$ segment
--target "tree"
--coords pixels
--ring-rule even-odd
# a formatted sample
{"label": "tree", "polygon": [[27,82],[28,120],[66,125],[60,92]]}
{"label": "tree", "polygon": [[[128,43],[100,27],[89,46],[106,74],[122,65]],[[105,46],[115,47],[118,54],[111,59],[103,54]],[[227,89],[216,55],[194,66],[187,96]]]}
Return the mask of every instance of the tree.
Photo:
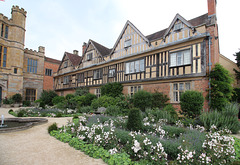
{"label": "tree", "polygon": [[121,83],[117,82],[112,82],[114,83],[108,83],[105,85],[101,87],[101,95],[103,96],[105,95],[111,97],[117,97],[121,95],[122,95],[123,85]]}
{"label": "tree", "polygon": [[[238,52],[233,56],[236,56],[236,59],[235,60],[237,61],[237,65],[240,70],[240,51]],[[235,69],[234,70],[236,74],[236,79],[240,80],[240,71],[239,71]]]}
{"label": "tree", "polygon": [[[226,104],[230,102],[233,93],[233,89],[232,85],[233,79],[230,74],[228,70],[225,69],[222,65],[218,64],[217,63],[210,73],[210,79],[211,77],[210,84],[211,87],[210,92],[210,99],[211,97],[210,104],[210,108],[212,109],[216,109],[220,111],[222,111],[222,110]],[[207,98],[208,100],[209,96],[209,94]]]}

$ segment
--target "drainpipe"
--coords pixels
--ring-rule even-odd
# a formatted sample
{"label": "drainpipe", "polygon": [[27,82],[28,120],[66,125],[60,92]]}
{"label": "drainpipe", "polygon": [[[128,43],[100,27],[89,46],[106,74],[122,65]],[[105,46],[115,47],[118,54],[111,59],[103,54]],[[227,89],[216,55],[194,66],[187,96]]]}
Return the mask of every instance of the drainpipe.
{"label": "drainpipe", "polygon": [[208,82],[209,88],[209,106],[211,102],[211,87],[210,80],[211,82],[210,73],[212,64],[211,61],[211,46],[212,42],[211,41],[212,37],[209,35],[208,39],[209,43],[208,45],[209,47],[209,64],[208,62],[209,70],[209,84]]}

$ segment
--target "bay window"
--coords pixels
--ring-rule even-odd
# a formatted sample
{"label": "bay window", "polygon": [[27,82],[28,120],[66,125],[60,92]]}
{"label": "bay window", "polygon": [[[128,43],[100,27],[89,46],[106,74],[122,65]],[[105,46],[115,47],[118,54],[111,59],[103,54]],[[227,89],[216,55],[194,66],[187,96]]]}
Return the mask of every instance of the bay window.
{"label": "bay window", "polygon": [[184,65],[188,65],[191,64],[191,56],[190,49],[186,49],[188,50],[184,50],[176,52],[170,53],[170,67],[180,66]]}

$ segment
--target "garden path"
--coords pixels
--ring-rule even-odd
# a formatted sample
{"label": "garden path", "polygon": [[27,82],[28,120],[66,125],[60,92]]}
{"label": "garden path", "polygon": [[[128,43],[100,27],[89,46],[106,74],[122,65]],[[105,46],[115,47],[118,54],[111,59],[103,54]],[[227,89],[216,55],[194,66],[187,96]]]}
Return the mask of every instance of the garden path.
{"label": "garden path", "polygon": [[[94,165],[101,165],[106,164],[100,159],[95,159],[90,157],[86,155],[82,152],[74,149],[67,144],[59,141],[53,137],[50,136],[47,131],[48,126],[56,122],[60,126],[64,125],[72,118],[47,118],[49,122],[39,125],[35,126],[29,129],[21,131],[6,133],[0,133],[0,165],[87,165],[85,164]],[[14,117],[8,113],[9,108],[4,108],[0,108],[0,115],[4,114],[5,118]],[[16,109],[11,108],[15,111]]]}

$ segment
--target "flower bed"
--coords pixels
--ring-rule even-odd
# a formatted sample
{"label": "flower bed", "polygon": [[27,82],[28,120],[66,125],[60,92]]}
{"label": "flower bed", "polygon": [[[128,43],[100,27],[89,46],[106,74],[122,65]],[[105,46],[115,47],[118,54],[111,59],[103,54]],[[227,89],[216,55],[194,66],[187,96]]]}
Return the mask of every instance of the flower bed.
{"label": "flower bed", "polygon": [[[119,163],[120,164],[165,164],[169,163],[176,164],[231,164],[235,159],[234,139],[229,135],[230,131],[226,130],[216,130],[215,126],[211,127],[210,132],[204,132],[204,128],[200,126],[193,127],[191,125],[187,128],[183,128],[181,122],[175,122],[178,124],[170,126],[166,124],[167,120],[159,120],[158,122],[154,122],[154,120],[145,118],[144,121],[144,132],[131,132],[123,129],[127,119],[121,118],[109,118],[102,116],[88,118],[88,121],[86,117],[80,116],[78,120],[73,120],[73,122],[69,123],[58,131],[51,132],[51,134],[62,141],[67,142],[75,147],[96,158],[101,158],[109,164],[118,164],[118,162],[117,158],[121,158],[123,162]],[[115,160],[109,162],[110,158]],[[99,155],[100,151],[104,155]]]}

